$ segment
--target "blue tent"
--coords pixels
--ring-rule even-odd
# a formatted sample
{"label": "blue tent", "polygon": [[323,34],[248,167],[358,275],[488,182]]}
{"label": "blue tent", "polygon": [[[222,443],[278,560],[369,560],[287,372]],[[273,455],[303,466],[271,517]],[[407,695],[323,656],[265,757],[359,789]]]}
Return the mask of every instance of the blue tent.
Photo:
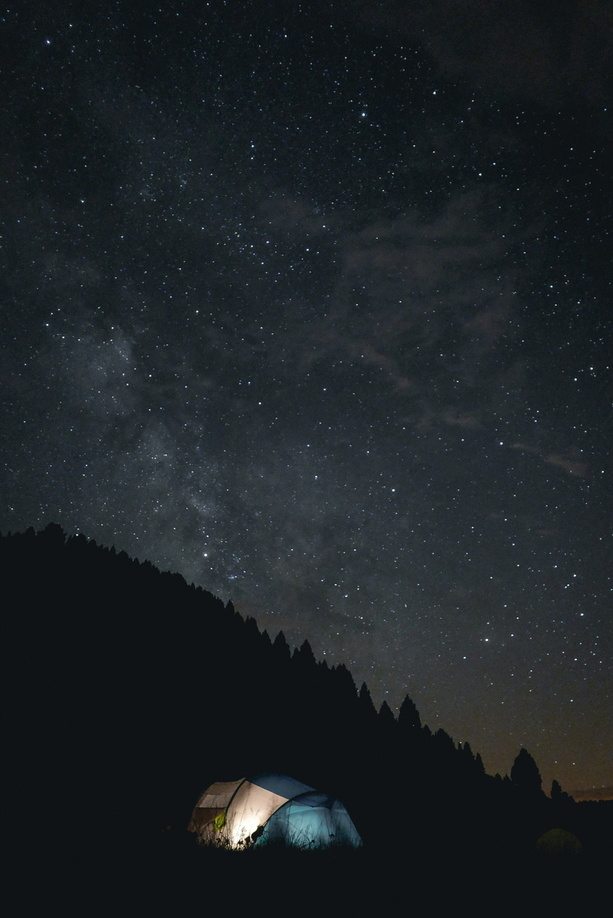
{"label": "blue tent", "polygon": [[336,845],[359,847],[362,841],[344,805],[338,800],[288,776],[276,774],[265,774],[230,782],[218,782],[210,786],[200,798],[193,813],[190,828],[206,842],[236,849],[271,844],[279,844],[306,849],[317,849]]}

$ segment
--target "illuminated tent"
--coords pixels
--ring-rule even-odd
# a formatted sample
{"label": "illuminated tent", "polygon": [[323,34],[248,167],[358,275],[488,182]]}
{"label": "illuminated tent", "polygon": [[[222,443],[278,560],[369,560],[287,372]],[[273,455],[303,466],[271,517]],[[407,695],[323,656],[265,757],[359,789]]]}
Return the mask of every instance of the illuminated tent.
{"label": "illuminated tent", "polygon": [[276,774],[266,774],[236,781],[214,783],[202,794],[193,812],[189,828],[198,834],[204,842],[237,849],[274,843],[301,848],[320,848],[336,845],[358,847],[363,843],[344,805],[338,800],[290,777]]}

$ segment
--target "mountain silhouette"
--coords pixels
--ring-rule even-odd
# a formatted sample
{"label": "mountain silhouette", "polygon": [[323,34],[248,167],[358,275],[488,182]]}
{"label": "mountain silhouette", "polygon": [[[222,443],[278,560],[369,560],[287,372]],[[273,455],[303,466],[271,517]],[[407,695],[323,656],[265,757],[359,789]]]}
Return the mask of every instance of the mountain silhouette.
{"label": "mountain silhouette", "polygon": [[197,796],[211,783],[263,772],[283,772],[339,798],[346,806],[366,844],[359,857],[378,857],[388,863],[448,863],[530,856],[543,833],[558,826],[577,835],[586,853],[610,851],[611,805],[576,803],[559,789],[552,800],[542,792],[536,762],[522,749],[510,778],[486,775],[481,759],[467,743],[458,745],[443,729],[432,734],[409,697],[405,699],[396,718],[385,702],[377,712],[366,684],[358,689],[347,667],[316,661],[308,641],[292,650],[281,632],[273,639],[254,622],[200,587],[79,535],[69,537],[53,523],[45,529],[0,537],[0,559],[4,589],[4,670],[7,680],[9,782],[27,864],[44,859],[70,864],[81,877],[112,862],[149,863],[163,851],[186,852],[186,860],[203,855],[187,828]]}

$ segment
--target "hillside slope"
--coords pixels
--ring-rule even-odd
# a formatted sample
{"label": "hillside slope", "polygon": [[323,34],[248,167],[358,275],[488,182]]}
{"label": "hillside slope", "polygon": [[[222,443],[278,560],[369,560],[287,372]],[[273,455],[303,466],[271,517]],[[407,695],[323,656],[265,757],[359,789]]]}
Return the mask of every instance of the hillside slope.
{"label": "hillside slope", "polygon": [[281,633],[273,641],[250,619],[244,620],[231,606],[183,580],[78,536],[69,538],[53,524],[41,533],[28,532],[0,538],[0,554],[6,598],[4,656],[11,738],[9,760],[15,801],[37,833],[45,830],[51,788],[54,847],[75,851],[87,837],[89,850],[146,848],[169,831],[183,835],[197,795],[209,782],[265,771],[285,772],[343,799],[370,849],[454,855],[459,843],[463,852],[530,850],[540,832],[561,824],[579,833],[587,848],[600,848],[605,831],[593,809],[587,822],[580,805],[567,800],[552,802],[543,794],[485,774],[480,758],[466,745],[458,748],[446,733],[422,726],[413,702],[406,698],[397,719],[386,705],[377,713],[365,685],[358,692],[346,667],[316,662],[307,641],[292,653]]}

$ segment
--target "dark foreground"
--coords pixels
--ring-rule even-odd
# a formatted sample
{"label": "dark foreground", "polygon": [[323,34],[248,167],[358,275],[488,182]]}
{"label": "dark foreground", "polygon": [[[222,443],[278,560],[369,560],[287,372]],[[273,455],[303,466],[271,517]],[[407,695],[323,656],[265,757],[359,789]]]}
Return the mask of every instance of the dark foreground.
{"label": "dark foreground", "polygon": [[281,915],[410,914],[416,907],[430,915],[446,914],[448,910],[482,914],[573,914],[585,916],[606,913],[610,899],[607,888],[610,866],[608,859],[582,855],[568,857],[523,856],[501,860],[497,855],[476,857],[463,851],[460,838],[455,852],[420,854],[416,841],[404,851],[373,850],[312,852],[268,849],[237,853],[200,848],[188,834],[168,834],[154,850],[125,849],[122,855],[111,850],[103,856],[85,844],[80,852],[64,856],[56,850],[19,880],[21,908],[18,914],[55,913],[66,915],[151,915],[266,914]]}
{"label": "dark foreground", "polygon": [[[537,764],[521,749],[509,777],[487,775],[479,755],[441,730],[432,734],[407,696],[396,717],[384,703],[377,713],[366,685],[358,691],[347,668],[316,661],[307,642],[292,652],[280,632],[274,640],[213,596],[155,568],[52,526],[0,539],[0,557],[6,609],[2,647],[4,694],[3,749],[5,854],[2,879],[14,889],[10,915],[206,915],[212,911],[287,914],[408,913],[418,907],[430,915],[454,911],[496,914],[512,907],[522,915],[568,909],[582,916],[611,912],[608,895],[600,911],[591,903],[608,878],[613,858],[613,803],[575,803],[559,789],[549,797],[543,792]],[[241,854],[201,849],[185,828],[201,791],[214,781],[274,771],[288,774],[343,800],[365,844],[364,850],[313,852],[258,850]],[[536,857],[536,841],[554,828],[574,835],[582,854]]]}

